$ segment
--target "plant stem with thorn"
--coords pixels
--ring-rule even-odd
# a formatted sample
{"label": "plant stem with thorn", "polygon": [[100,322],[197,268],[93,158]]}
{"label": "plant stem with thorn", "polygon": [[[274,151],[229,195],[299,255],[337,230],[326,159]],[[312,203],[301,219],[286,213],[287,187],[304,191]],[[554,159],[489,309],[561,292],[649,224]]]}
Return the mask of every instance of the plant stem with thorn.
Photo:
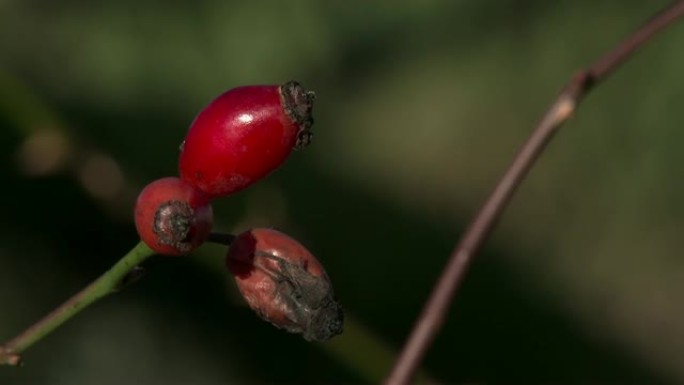
{"label": "plant stem with thorn", "polygon": [[[62,324],[96,301],[120,289],[138,278],[140,264],[156,253],[141,241],[106,272],[96,280],[66,301],[43,318],[9,341],[0,346],[0,365],[6,365],[17,366],[21,364],[21,354],[34,344],[49,334]],[[207,241],[224,245],[230,245],[236,236],[231,234],[211,233]]]}
{"label": "plant stem with thorn", "polygon": [[62,324],[96,301],[118,290],[125,281],[129,274],[134,271],[143,262],[155,253],[141,241],[105,273],[89,285],[48,314],[43,318],[12,339],[0,346],[0,365],[19,365],[21,361],[21,354],[34,344],[49,334]]}

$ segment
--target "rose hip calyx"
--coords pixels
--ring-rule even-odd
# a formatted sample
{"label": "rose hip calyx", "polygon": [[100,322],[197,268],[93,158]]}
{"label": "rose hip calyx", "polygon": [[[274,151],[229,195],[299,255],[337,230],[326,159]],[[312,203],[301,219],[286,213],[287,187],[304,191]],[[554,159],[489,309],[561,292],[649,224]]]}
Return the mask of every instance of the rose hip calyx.
{"label": "rose hip calyx", "polygon": [[187,202],[175,200],[172,200],[160,205],[155,214],[153,230],[159,239],[159,243],[163,245],[167,245],[175,248],[182,252],[189,252],[192,247],[189,238],[191,227],[193,223],[194,211]]}
{"label": "rose hip calyx", "polygon": [[287,115],[299,128],[295,149],[301,149],[309,145],[313,136],[311,129],[314,122],[312,114],[313,103],[315,98],[315,93],[311,91],[306,91],[297,81],[290,81],[280,86],[279,90],[281,97],[283,107]]}

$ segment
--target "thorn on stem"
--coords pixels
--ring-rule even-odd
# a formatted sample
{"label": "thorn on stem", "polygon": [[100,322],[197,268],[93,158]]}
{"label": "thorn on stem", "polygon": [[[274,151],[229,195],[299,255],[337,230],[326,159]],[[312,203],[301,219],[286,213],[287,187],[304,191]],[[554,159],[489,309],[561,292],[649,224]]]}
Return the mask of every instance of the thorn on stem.
{"label": "thorn on stem", "polygon": [[144,267],[138,265],[133,267],[122,279],[118,284],[112,291],[114,292],[118,292],[141,279],[145,275],[147,271]]}

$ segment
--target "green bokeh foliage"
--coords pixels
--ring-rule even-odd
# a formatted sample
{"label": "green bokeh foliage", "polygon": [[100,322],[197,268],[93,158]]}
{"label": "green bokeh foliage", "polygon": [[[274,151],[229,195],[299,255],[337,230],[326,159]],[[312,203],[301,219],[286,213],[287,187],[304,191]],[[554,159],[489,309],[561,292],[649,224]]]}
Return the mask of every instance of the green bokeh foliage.
{"label": "green bokeh foliage", "polygon": [[[191,258],[153,259],[142,282],[88,310],[28,352],[24,369],[0,368],[1,384],[238,383],[376,383],[386,373],[460,232],[540,114],[569,76],[653,14],[665,1],[506,1],[244,2],[209,0],[173,3],[161,1],[63,2],[0,0],[0,183],[3,187],[0,226],[0,338],[8,338],[100,274],[138,241],[129,215],[135,193],[146,181],[176,173],[177,148],[188,125],[199,109],[221,91],[237,85],[298,80],[317,92],[315,139],[310,149],[294,153],[286,165],[261,183],[214,205],[219,228],[236,232],[252,226],[274,226],[297,237],[322,260],[351,319],[347,334],[328,344],[311,344],[260,321],[244,306],[222,268],[222,247],[206,246]],[[444,329],[426,358],[424,375],[448,384],[463,381],[494,383],[678,382],[684,379],[684,312],[678,299],[684,270],[680,261],[684,179],[681,174],[684,83],[684,28],[679,24],[657,39],[589,98],[542,159],[473,266]],[[47,129],[56,130],[68,140],[69,165],[37,177],[26,174],[18,158],[28,138]],[[93,153],[114,163],[128,189],[112,196],[92,194],[77,173]]]}

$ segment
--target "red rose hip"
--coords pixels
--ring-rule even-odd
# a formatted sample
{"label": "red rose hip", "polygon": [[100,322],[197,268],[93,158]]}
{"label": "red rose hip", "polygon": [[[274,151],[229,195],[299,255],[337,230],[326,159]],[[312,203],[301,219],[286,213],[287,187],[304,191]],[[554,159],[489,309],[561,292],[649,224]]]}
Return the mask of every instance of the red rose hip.
{"label": "red rose hip", "polygon": [[241,293],[251,308],[262,318],[281,328],[293,333],[301,333],[307,341],[325,341],[343,332],[343,312],[335,298],[331,283],[323,267],[307,249],[289,236],[272,229],[256,228],[238,235],[230,246],[226,258],[227,267],[234,277]]}
{"label": "red rose hip", "polygon": [[299,83],[292,81],[281,86],[271,85],[247,86],[235,88],[225,92],[213,101],[199,113],[191,125],[181,148],[179,166],[181,178],[213,198],[224,196],[240,190],[259,180],[282,164],[293,149],[306,146],[311,139],[312,113],[314,94],[305,90]]}
{"label": "red rose hip", "polygon": [[136,228],[143,242],[156,252],[165,255],[181,255],[189,253],[206,240],[211,230],[213,218],[212,208],[209,199],[205,194],[178,178],[172,177],[167,177],[152,182],[143,189],[137,199],[134,212]]}

